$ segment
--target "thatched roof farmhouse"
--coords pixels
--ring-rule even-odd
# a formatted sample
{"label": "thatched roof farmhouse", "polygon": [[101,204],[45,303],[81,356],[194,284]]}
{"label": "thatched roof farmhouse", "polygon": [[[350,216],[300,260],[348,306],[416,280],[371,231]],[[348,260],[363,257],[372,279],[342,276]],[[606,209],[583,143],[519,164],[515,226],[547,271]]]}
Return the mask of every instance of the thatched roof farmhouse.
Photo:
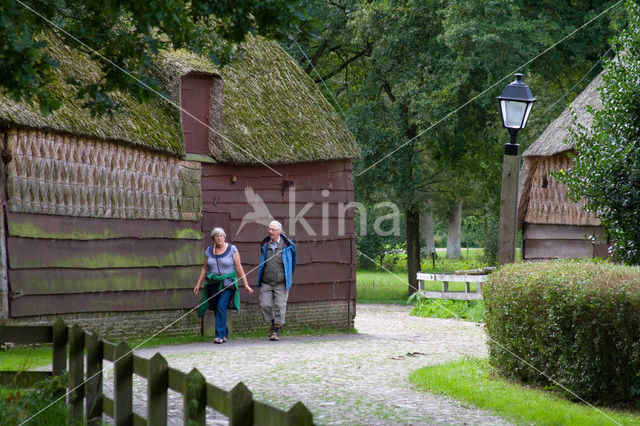
{"label": "thatched roof farmhouse", "polygon": [[[589,109],[598,110],[602,108],[599,89],[602,84],[602,75],[598,75],[584,90],[545,130],[541,135],[523,154],[523,164],[520,176],[520,188],[518,212],[518,225],[523,231],[523,258],[527,260],[541,260],[553,258],[607,257],[607,242],[599,220],[595,214],[584,209],[585,201],[574,202],[568,198],[567,187],[552,176],[553,172],[569,169],[573,162],[568,154],[575,152],[570,137],[572,127],[577,123],[588,129],[593,121],[593,116]],[[595,242],[587,237],[596,237]]]}
{"label": "thatched roof farmhouse", "polygon": [[[348,327],[355,316],[354,232],[352,215],[346,218],[346,234],[337,235],[337,208],[331,207],[329,235],[319,234],[320,203],[352,202],[351,160],[360,153],[344,124],[307,75],[277,43],[250,36],[241,59],[220,69],[205,59],[185,51],[165,52],[152,71],[161,83],[164,98],[158,96],[148,103],[139,103],[123,93],[116,96],[124,107],[112,116],[93,117],[76,98],[68,77],[87,82],[99,78],[96,63],[85,54],[52,39],[50,51],[60,65],[54,89],[63,101],[61,109],[44,117],[36,106],[14,101],[0,92],[0,146],[2,153],[0,188],[4,226],[0,231],[0,318],[19,323],[52,323],[58,316],[112,336],[146,334],[175,322],[165,333],[200,333],[204,324],[190,311],[199,301],[192,293],[212,226],[222,226],[240,250],[246,270],[252,271],[259,261],[258,242],[266,233],[263,223],[242,223],[243,216],[252,209],[246,197],[246,188],[261,197],[275,219],[280,219],[299,249],[299,260],[290,297],[290,326]],[[316,233],[298,225],[288,230],[289,195],[295,187],[296,202],[318,202],[306,217]],[[250,298],[244,293],[242,314],[231,319],[236,329],[261,327],[256,293]],[[256,271],[249,273],[250,284],[255,285]]]}

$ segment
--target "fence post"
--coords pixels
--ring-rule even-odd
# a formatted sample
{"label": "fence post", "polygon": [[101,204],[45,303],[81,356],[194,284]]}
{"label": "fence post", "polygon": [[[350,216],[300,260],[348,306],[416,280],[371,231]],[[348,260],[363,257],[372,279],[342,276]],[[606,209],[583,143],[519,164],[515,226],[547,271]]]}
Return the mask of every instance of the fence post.
{"label": "fence post", "polygon": [[68,386],[69,390],[69,404],[71,407],[71,417],[77,421],[82,421],[83,417],[84,383],[84,331],[77,323],[69,330],[69,382]]}
{"label": "fence post", "polygon": [[206,413],[206,380],[198,370],[194,368],[188,374],[185,379],[184,402],[184,425],[190,425],[194,422],[199,425],[205,425]]}
{"label": "fence post", "polygon": [[152,425],[157,425],[162,426],[167,424],[167,412],[168,406],[167,402],[168,388],[168,363],[160,353],[156,353],[149,361],[149,369],[147,389],[147,424]]}
{"label": "fence post", "polygon": [[86,372],[87,381],[85,384],[86,406],[86,417],[88,426],[97,426],[102,424],[102,394],[103,344],[96,333],[89,333],[86,338],[86,355],[87,359]]}
{"label": "fence post", "polygon": [[52,370],[54,375],[60,375],[66,370],[67,358],[68,329],[66,322],[61,318],[58,319],[53,326],[53,349]]}
{"label": "fence post", "polygon": [[251,391],[240,381],[229,393],[228,397],[229,399],[229,425],[236,426],[253,425],[253,396]]}
{"label": "fence post", "polygon": [[288,425],[305,426],[313,426],[313,415],[306,407],[302,402],[297,402],[287,413]]}
{"label": "fence post", "polygon": [[121,342],[115,349],[114,354],[114,418],[116,426],[133,425],[133,420],[132,400],[133,398],[133,355],[130,348],[125,342]]}

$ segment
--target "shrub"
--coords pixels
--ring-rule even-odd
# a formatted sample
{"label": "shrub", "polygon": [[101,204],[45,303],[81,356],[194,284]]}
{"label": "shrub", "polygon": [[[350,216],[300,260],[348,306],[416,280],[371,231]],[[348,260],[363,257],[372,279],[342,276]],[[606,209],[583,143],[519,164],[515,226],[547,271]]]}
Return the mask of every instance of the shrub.
{"label": "shrub", "polygon": [[547,375],[582,398],[590,401],[611,403],[640,401],[640,269],[594,261],[555,261],[542,263],[530,263],[509,265],[490,275],[483,291],[486,327],[489,338],[490,362],[505,376],[545,386],[554,384]]}
{"label": "shrub", "polygon": [[50,377],[39,382],[30,389],[6,388],[0,388],[0,396],[4,400],[0,405],[0,423],[15,425],[24,423],[28,420],[28,424],[46,426],[64,424],[70,424],[68,416],[69,412],[63,398],[52,404],[60,392],[64,392],[67,384],[68,374]]}
{"label": "shrub", "polygon": [[484,303],[480,300],[469,301],[461,300],[439,299],[432,299],[424,298],[414,295],[419,295],[419,293],[414,293],[409,301],[417,300],[415,305],[410,314],[411,315],[422,317],[443,318],[453,318],[477,322],[482,322],[484,315]]}

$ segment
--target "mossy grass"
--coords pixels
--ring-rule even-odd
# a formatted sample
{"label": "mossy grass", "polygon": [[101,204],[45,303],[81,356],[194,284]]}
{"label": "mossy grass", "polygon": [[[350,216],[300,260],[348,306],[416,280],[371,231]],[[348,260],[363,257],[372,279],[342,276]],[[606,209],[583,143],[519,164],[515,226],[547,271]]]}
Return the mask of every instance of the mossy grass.
{"label": "mossy grass", "polygon": [[496,376],[487,359],[463,359],[463,360],[422,368],[413,372],[409,380],[421,390],[449,396],[482,409],[492,411],[514,423],[553,425],[608,425],[614,423],[625,425],[640,424],[640,412],[622,411],[599,407],[595,408],[590,406],[570,401],[554,393],[537,388],[530,387],[508,381]]}

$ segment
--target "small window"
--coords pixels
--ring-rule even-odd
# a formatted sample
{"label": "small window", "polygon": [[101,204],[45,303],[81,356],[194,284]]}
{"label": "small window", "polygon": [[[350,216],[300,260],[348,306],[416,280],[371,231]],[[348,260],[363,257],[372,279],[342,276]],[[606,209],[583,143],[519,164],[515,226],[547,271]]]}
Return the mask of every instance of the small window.
{"label": "small window", "polygon": [[542,179],[541,187],[543,188],[547,188],[548,186],[548,180],[547,175],[544,175]]}

